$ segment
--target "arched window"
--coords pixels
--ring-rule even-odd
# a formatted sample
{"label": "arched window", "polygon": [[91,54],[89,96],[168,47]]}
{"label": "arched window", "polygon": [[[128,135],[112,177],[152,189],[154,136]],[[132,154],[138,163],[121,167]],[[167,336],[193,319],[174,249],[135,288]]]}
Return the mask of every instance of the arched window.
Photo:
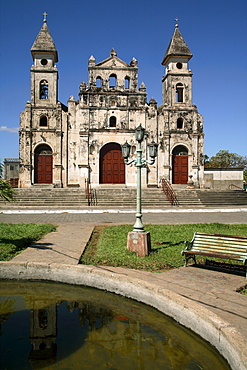
{"label": "arched window", "polygon": [[109,122],[109,127],[116,127],[116,117],[115,116],[111,116]]}
{"label": "arched window", "polygon": [[47,100],[48,98],[48,82],[46,80],[42,80],[40,83],[40,99],[43,100]]}
{"label": "arched window", "polygon": [[90,145],[89,152],[91,155],[92,155],[95,149],[95,147],[92,143],[92,145]]}
{"label": "arched window", "polygon": [[40,119],[40,125],[39,123],[40,127],[47,127],[48,124],[46,123],[48,123],[47,118],[46,116],[41,116]]}
{"label": "arched window", "polygon": [[176,86],[176,102],[182,102],[184,101],[183,96],[183,85],[182,83],[178,83]]}
{"label": "arched window", "polygon": [[110,75],[109,80],[109,87],[116,87],[117,83],[117,76],[115,74],[111,74],[113,75]]}
{"label": "arched window", "polygon": [[102,81],[101,77],[97,77],[96,80],[96,88],[101,88],[102,86]]}
{"label": "arched window", "polygon": [[130,78],[129,77],[125,77],[125,89],[129,89],[130,87]]}
{"label": "arched window", "polygon": [[177,120],[177,129],[182,129],[183,127],[183,120],[180,116]]}

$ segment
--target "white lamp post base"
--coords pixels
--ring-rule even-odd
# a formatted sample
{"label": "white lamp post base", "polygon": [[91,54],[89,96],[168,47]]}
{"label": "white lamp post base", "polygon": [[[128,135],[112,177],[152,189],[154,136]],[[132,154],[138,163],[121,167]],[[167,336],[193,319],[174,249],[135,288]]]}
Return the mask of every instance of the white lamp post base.
{"label": "white lamp post base", "polygon": [[144,256],[148,256],[151,250],[151,241],[150,232],[145,232],[147,231],[141,232],[137,232],[133,231],[128,233],[127,242],[127,249],[132,252],[136,252],[137,256],[144,257]]}

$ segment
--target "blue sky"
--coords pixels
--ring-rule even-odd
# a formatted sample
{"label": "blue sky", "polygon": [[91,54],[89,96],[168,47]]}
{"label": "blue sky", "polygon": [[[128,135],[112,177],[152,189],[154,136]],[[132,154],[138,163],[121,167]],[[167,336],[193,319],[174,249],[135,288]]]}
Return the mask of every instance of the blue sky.
{"label": "blue sky", "polygon": [[110,50],[114,47],[119,58],[129,63],[134,56],[139,62],[139,86],[143,81],[147,86],[148,100],[153,96],[161,105],[161,80],[165,70],[161,62],[174,30],[175,23],[174,18],[179,17],[179,28],[193,55],[190,64],[193,74],[193,102],[204,117],[205,145],[205,154],[211,156],[223,149],[243,156],[247,156],[247,43],[247,0],[178,0],[174,1],[162,0],[53,0],[0,0],[1,33],[0,58],[0,159],[18,157],[18,136],[19,114],[25,107],[26,101],[30,100],[30,68],[32,64],[30,49],[43,23],[43,12],[48,12],[47,23],[58,51],[59,61],[57,65],[59,72],[59,100],[66,105],[70,94],[77,98],[81,80],[87,81],[87,70],[88,58],[93,54],[98,63],[109,56]]}

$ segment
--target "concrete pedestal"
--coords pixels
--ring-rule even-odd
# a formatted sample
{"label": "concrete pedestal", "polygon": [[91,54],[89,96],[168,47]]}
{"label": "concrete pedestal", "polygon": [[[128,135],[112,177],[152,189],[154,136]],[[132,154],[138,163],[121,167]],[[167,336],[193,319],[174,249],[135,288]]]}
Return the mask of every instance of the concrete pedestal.
{"label": "concrete pedestal", "polygon": [[148,256],[151,250],[151,241],[150,232],[135,232],[133,231],[128,233],[127,242],[127,249],[132,252],[136,252],[137,256],[143,257],[143,256]]}

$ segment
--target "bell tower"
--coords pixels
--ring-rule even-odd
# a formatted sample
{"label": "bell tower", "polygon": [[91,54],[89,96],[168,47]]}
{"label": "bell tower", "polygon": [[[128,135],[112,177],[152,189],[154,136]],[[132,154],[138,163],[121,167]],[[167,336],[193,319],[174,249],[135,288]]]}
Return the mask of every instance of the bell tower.
{"label": "bell tower", "polygon": [[31,103],[37,106],[46,106],[48,107],[56,105],[58,98],[58,71],[55,64],[58,62],[58,54],[54,43],[49,31],[47,24],[46,17],[47,13],[44,13],[44,18],[42,27],[32,46],[31,51],[32,56],[34,64],[31,68]]}
{"label": "bell tower", "polygon": [[66,161],[64,133],[66,133],[67,117],[67,107],[58,101],[58,71],[55,63],[58,63],[58,54],[53,40],[47,25],[46,13],[45,12],[42,26],[31,48],[31,52],[33,63],[30,70],[31,74],[31,100],[27,102],[25,110],[21,113],[19,134],[20,138],[20,180],[19,187],[26,187],[45,184],[50,186],[61,187],[66,183]]}
{"label": "bell tower", "polygon": [[192,106],[192,73],[188,65],[189,61],[193,56],[191,52],[183,38],[178,28],[178,24],[176,22],[175,30],[169,45],[163,58],[162,63],[166,68],[166,73],[162,80],[162,102],[169,105],[180,104],[188,106]]}
{"label": "bell tower", "polygon": [[159,108],[159,113],[158,122],[161,141],[162,154],[160,156],[163,160],[162,172],[159,177],[164,177],[169,180],[172,184],[179,184],[201,186],[204,180],[204,145],[203,118],[199,113],[196,106],[192,101],[192,72],[189,68],[189,62],[193,55],[180,32],[178,25],[178,19],[176,19],[175,29],[172,38],[166,51],[161,64],[166,67],[165,74],[162,79],[162,104]]}

